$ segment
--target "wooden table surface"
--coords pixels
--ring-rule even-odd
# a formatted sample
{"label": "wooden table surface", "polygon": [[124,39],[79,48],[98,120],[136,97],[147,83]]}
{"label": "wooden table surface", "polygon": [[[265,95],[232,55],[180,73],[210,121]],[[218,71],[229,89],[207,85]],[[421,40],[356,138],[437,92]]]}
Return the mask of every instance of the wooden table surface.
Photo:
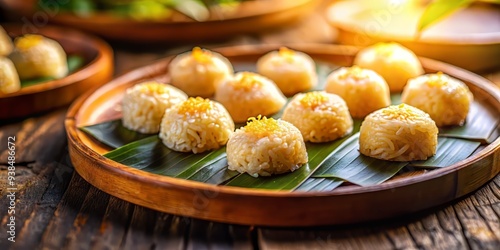
{"label": "wooden table surface", "polygon": [[[354,225],[301,228],[268,228],[225,224],[188,218],[157,212],[113,197],[95,188],[85,181],[75,172],[68,155],[66,136],[63,123],[66,107],[45,114],[16,121],[0,122],[0,245],[0,249],[231,249],[471,249],[500,249],[500,175],[470,195],[439,207],[401,218]],[[314,16],[292,27],[261,35],[243,36],[224,42],[224,44],[241,44],[265,42],[275,43],[296,41],[332,43],[336,36],[319,14]],[[169,54],[189,49],[193,45],[173,46],[161,48],[148,48],[119,44],[112,44],[115,50],[116,73],[120,74]],[[7,231],[9,199],[6,188],[7,172],[7,140],[9,136],[16,136],[16,180],[18,187],[16,195],[16,243],[7,240]],[[498,71],[484,75],[500,85],[500,69]],[[214,47],[220,44],[209,44]]]}

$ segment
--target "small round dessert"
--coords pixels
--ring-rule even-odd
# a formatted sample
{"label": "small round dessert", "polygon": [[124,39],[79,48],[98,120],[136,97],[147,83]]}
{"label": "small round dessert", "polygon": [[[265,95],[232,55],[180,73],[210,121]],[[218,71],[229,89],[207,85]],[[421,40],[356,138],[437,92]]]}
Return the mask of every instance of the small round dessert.
{"label": "small round dessert", "polygon": [[13,63],[7,58],[0,56],[0,93],[6,94],[18,91],[21,87],[19,77]]}
{"label": "small round dessert", "polygon": [[7,34],[5,30],[0,25],[0,56],[8,56],[11,52],[13,49],[13,45],[11,39]]}
{"label": "small round dessert", "polygon": [[15,39],[15,48],[10,57],[14,64],[21,80],[30,79],[40,77],[50,77],[58,79],[64,77],[68,74],[68,66],[65,52],[59,43],[54,40],[38,35],[29,34]]}
{"label": "small round dessert", "polygon": [[158,133],[160,129],[160,123],[166,109],[184,101],[187,99],[187,95],[175,87],[162,83],[151,81],[153,82],[145,82],[137,84],[127,90],[122,101],[122,123],[126,128],[147,134],[152,133]]}
{"label": "small round dessert", "polygon": [[233,74],[233,68],[230,62],[220,54],[196,47],[190,52],[184,53],[177,56],[172,60],[169,66],[169,71],[171,78],[171,84],[182,90],[190,96],[194,96],[209,97],[213,95],[217,86],[221,80]]}
{"label": "small round dessert", "polygon": [[234,131],[234,123],[226,109],[220,103],[199,97],[191,98],[169,109],[167,109],[161,123],[161,127],[159,136],[167,147],[175,151],[199,153],[219,148],[227,143]]}
{"label": "small round dessert", "polygon": [[290,96],[302,91],[308,90],[317,85],[317,77],[314,60],[310,56],[302,52],[296,51],[283,47],[278,51],[272,51],[261,57],[257,62],[257,69],[258,73],[269,78],[276,83],[276,84],[286,96]]}
{"label": "small round dessert", "polygon": [[418,108],[429,114],[431,118],[435,121],[438,127],[454,125],[462,125],[465,121],[471,104],[473,100],[473,95],[465,84],[461,81],[440,72],[439,73],[420,76],[410,80],[403,91],[402,96],[402,102]]}
{"label": "small round dessert", "polygon": [[387,107],[391,104],[390,91],[386,81],[378,74],[374,71],[366,69],[363,69],[357,66],[351,67],[343,67],[333,72],[328,76],[325,91],[331,93],[337,94],[345,100],[349,109],[351,116],[355,118],[363,118],[370,113],[381,108]]}
{"label": "small round dessert", "polygon": [[379,159],[393,161],[403,161],[424,160],[436,154],[438,129],[435,123],[428,114],[423,111],[409,105],[403,104],[386,107],[376,111],[368,115],[363,122],[360,129],[359,146],[360,153],[364,155]]}
{"label": "small round dessert", "polygon": [[250,117],[261,115],[265,116],[273,114],[279,111],[286,103],[286,98],[271,80],[258,74],[250,72],[240,72],[231,77],[226,78],[216,89],[215,100],[223,104],[227,109],[235,122],[245,122]]}
{"label": "small round dessert", "polygon": [[253,177],[264,176],[269,176],[273,174],[280,174],[296,170],[309,161],[305,144],[300,131],[290,123],[279,119],[275,120],[272,118],[259,118],[250,118],[246,126],[236,130],[226,146],[228,166],[229,170],[235,170],[241,173],[247,173]]}
{"label": "small round dessert", "polygon": [[316,142],[325,142],[334,140],[344,136],[352,132],[353,126],[353,121],[349,113],[348,107],[343,99],[337,95],[318,91],[316,92],[300,93],[294,96],[290,103],[286,107],[283,114],[282,119],[291,123],[299,129],[305,141]]}
{"label": "small round dessert", "polygon": [[422,75],[424,71],[420,62],[416,55],[408,49],[396,43],[378,43],[363,49],[355,56],[354,64],[364,68],[373,70],[382,76],[388,84],[391,92],[398,92],[402,91],[408,80],[417,76]]}

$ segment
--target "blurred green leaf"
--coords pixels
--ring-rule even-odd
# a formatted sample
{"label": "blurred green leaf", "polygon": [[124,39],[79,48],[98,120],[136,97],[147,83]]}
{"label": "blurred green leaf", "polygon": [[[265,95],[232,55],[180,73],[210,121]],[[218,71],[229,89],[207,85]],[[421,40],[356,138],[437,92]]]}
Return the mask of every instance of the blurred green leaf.
{"label": "blurred green leaf", "polygon": [[475,0],[435,0],[428,5],[420,18],[418,26],[416,31],[420,32],[437,21],[445,17],[450,14],[459,9],[467,6]]}

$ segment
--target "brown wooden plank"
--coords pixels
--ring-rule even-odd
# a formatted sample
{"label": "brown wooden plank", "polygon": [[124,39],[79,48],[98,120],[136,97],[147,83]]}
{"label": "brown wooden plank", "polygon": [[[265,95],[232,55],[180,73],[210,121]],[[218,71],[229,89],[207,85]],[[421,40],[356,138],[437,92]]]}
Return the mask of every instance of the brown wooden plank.
{"label": "brown wooden plank", "polygon": [[[20,123],[12,124],[5,126],[0,129],[0,161],[4,162],[7,158],[8,151],[6,150],[7,144],[7,137],[12,136],[16,137],[15,143],[16,149],[16,163],[36,162],[40,164],[50,163],[59,158],[67,142],[64,127],[64,120],[66,109],[64,108],[37,117],[26,119]],[[37,165],[33,170],[37,171]]]}
{"label": "brown wooden plank", "polygon": [[101,222],[104,216],[109,199],[110,196],[94,187],[90,187],[86,197],[78,214],[73,223],[73,228],[68,233],[66,242],[64,247],[68,249],[89,249],[95,235],[99,233]]}
{"label": "brown wooden plank", "polygon": [[152,210],[141,206],[135,206],[132,214],[132,218],[126,235],[123,244],[120,248],[127,250],[146,249],[153,249],[154,243],[151,239],[151,235],[153,234],[158,212]]}
{"label": "brown wooden plank", "polygon": [[56,209],[54,216],[49,223],[42,237],[39,248],[44,249],[61,249],[67,240],[67,235],[74,226],[73,224],[84,201],[90,187],[90,184],[83,180],[78,174],[74,173],[68,187]]}
{"label": "brown wooden plank", "polygon": [[385,231],[385,233],[387,237],[391,242],[394,247],[394,249],[416,249],[416,245],[408,230],[405,226],[395,227],[394,229]]}
{"label": "brown wooden plank", "polygon": [[[15,198],[15,203],[13,209],[14,213],[8,214],[8,205],[10,200],[7,195],[1,197],[0,200],[1,207],[0,208],[0,216],[2,225],[6,225],[8,222],[11,216],[15,217],[14,221],[16,229],[16,236],[15,240],[18,241],[18,235],[22,228],[24,223],[30,216],[37,202],[42,196],[49,183],[50,180],[43,177],[45,175],[50,174],[46,172],[53,172],[54,167],[50,167],[45,170],[41,177],[36,176],[30,179],[29,183],[25,184],[22,190],[13,193]],[[7,249],[8,246],[15,246],[9,241],[7,241],[7,237],[2,235],[0,239],[0,245],[3,249]]]}
{"label": "brown wooden plank", "polygon": [[500,223],[500,174],[491,182],[467,198],[445,207],[415,215],[410,215],[405,219],[397,219],[358,225],[301,229],[288,229],[262,228],[258,229],[259,245],[262,249],[469,249],[500,249]]}
{"label": "brown wooden plank", "polygon": [[185,243],[185,236],[190,223],[190,219],[188,218],[171,215],[164,213],[158,213],[158,217],[156,221],[153,237],[152,237],[155,243],[154,245],[156,249],[184,249]]}
{"label": "brown wooden plank", "polygon": [[311,229],[297,229],[293,230],[279,229],[259,229],[259,246],[263,249],[394,249],[392,241],[387,238],[383,230],[374,230],[367,225],[353,228],[347,227],[330,227],[319,229],[309,228]]}
{"label": "brown wooden plank", "polygon": [[99,233],[94,236],[92,240],[92,249],[98,250],[99,249],[118,249],[122,244],[123,239],[127,232],[127,229],[131,219],[134,205],[130,203],[117,198],[112,196],[111,195],[107,207],[105,211],[104,217],[99,228]]}
{"label": "brown wooden plank", "polygon": [[249,250],[258,248],[257,247],[257,235],[255,230],[253,227],[238,225],[229,225],[229,230],[230,236],[233,240],[233,245],[234,249],[241,249],[245,250],[245,249]]}
{"label": "brown wooden plank", "polygon": [[[473,195],[461,201],[454,205],[454,208],[468,242],[471,249],[500,249],[500,223],[498,215],[491,206],[493,205],[497,205],[499,201],[497,197],[492,193],[490,193],[490,186],[495,183],[490,183],[482,188]],[[500,179],[499,175],[494,179]]]}
{"label": "brown wooden plank", "polygon": [[251,228],[247,226],[238,226],[222,223],[212,222],[204,220],[192,219],[186,241],[187,241],[187,249],[191,249],[195,250],[202,249],[254,249],[252,239]]}
{"label": "brown wooden plank", "polygon": [[418,248],[423,249],[464,249],[467,245],[461,233],[461,229],[457,219],[451,207],[449,207],[443,210],[447,212],[440,211],[436,214],[431,214],[426,216],[420,220],[410,224],[407,227]]}
{"label": "brown wooden plank", "polygon": [[73,169],[69,166],[64,164],[58,163],[55,170],[50,177],[50,181],[49,186],[45,187],[43,195],[39,201],[33,201],[35,206],[29,217],[25,222],[23,227],[19,231],[18,240],[12,249],[35,249],[38,244],[39,244],[45,229],[53,216],[57,206],[61,199],[69,183]]}

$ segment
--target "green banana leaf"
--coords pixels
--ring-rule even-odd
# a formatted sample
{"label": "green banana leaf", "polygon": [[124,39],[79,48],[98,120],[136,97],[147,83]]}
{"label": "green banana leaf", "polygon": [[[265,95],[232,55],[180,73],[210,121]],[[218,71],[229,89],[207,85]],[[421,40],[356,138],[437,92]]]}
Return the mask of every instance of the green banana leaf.
{"label": "green banana leaf", "polygon": [[91,136],[98,141],[112,148],[117,148],[125,145],[129,143],[143,139],[152,135],[148,134],[144,134],[134,131],[128,129],[123,126],[121,118],[119,119],[93,125],[82,127],[80,129]]}
{"label": "green banana leaf", "polygon": [[330,191],[340,186],[344,181],[340,179],[336,178],[309,178],[294,190],[295,191],[305,192],[316,191]]}
{"label": "green banana leaf", "polygon": [[470,156],[481,144],[478,142],[453,138],[446,138],[442,137],[438,138],[438,143],[436,155],[424,161],[404,162],[394,162],[381,160],[365,156],[359,153],[358,149],[359,141],[359,134],[351,137],[347,143],[342,149],[338,151],[334,157],[329,157],[314,174],[313,177],[332,178],[339,178],[361,186],[367,186],[381,183],[390,178],[404,167],[408,165],[415,167],[432,168],[439,168],[449,166]]}
{"label": "green banana leaf", "polygon": [[422,31],[436,22],[444,18],[450,14],[461,8],[465,7],[475,1],[473,0],[434,0],[427,6],[424,12],[420,18],[417,28],[417,31]]}
{"label": "green banana leaf", "polygon": [[482,105],[478,102],[474,101],[471,106],[465,124],[462,126],[453,126],[439,129],[439,135],[445,137],[449,137],[473,140],[478,141],[482,143],[490,143],[497,138],[491,135],[496,131],[498,131],[496,127],[500,125],[500,117],[496,115],[497,111],[492,110],[492,108]]}
{"label": "green banana leaf", "polygon": [[361,186],[367,186],[379,184],[395,175],[401,169],[409,163],[405,162],[396,162],[380,160],[362,155],[358,152],[359,144],[359,133],[352,136],[340,150],[336,152],[336,154],[326,159],[325,160],[314,174],[313,177],[332,177],[342,179]]}
{"label": "green banana leaf", "polygon": [[415,161],[410,163],[411,166],[425,168],[439,168],[449,166],[464,159],[468,157],[479,147],[481,143],[479,142],[461,139],[440,137],[438,140],[438,145],[436,155],[424,161]]}
{"label": "green banana leaf", "polygon": [[161,175],[216,184],[221,184],[239,173],[227,169],[227,165],[225,147],[219,149],[211,152],[197,154],[177,152],[165,147],[158,136],[150,136],[145,138],[131,143],[109,152],[103,156],[120,163],[141,170]]}
{"label": "green banana leaf", "polygon": [[[84,58],[78,55],[68,55],[67,60],[68,66],[68,70],[69,74],[73,73],[74,72],[83,66],[84,62]],[[41,77],[39,78],[32,79],[28,80],[25,80],[21,81],[21,86],[22,88],[38,84],[44,82],[49,81],[57,79],[53,77]]]}

